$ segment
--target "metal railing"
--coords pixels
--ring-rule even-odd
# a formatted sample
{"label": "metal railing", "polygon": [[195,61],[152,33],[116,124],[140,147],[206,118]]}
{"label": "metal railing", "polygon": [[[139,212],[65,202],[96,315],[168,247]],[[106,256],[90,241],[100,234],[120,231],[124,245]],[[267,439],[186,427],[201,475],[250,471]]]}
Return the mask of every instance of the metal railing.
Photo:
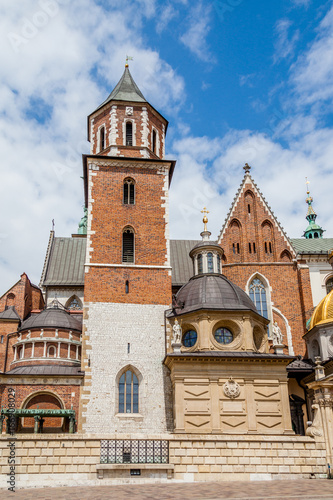
{"label": "metal railing", "polygon": [[124,464],[128,463],[133,464],[154,463],[159,464],[169,463],[169,440],[101,440],[100,459],[100,464]]}

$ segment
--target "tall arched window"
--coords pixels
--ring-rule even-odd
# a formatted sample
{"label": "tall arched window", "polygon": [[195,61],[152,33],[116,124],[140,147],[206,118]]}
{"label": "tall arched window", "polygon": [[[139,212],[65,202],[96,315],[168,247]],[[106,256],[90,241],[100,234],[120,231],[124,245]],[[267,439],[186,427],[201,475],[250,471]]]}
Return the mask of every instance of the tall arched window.
{"label": "tall arched window", "polygon": [[203,273],[203,263],[202,254],[199,254],[197,259],[198,267],[198,274]]}
{"label": "tall arched window", "polygon": [[123,203],[126,204],[134,204],[135,202],[135,183],[133,179],[129,178],[128,178],[124,180],[123,189]]}
{"label": "tall arched window", "polygon": [[128,122],[130,121],[126,122],[126,146],[132,146],[133,144],[133,127],[132,122]]}
{"label": "tall arched window", "polygon": [[127,263],[133,263],[134,261],[134,232],[132,228],[130,227],[126,227],[123,232],[122,253],[122,262]]}
{"label": "tall arched window", "polygon": [[104,125],[102,128],[101,126],[100,133],[100,151],[104,150],[105,148],[105,130]]}
{"label": "tall arched window", "polygon": [[214,271],[213,259],[213,255],[210,251],[207,255],[207,261],[208,271],[209,273],[213,273]]}
{"label": "tall arched window", "polygon": [[326,282],[326,293],[328,294],[333,288],[333,277],[330,277]]}
{"label": "tall arched window", "polygon": [[259,314],[268,319],[268,312],[267,303],[266,290],[264,285],[258,278],[254,278],[249,287],[249,295],[251,299],[254,303],[256,307]]}
{"label": "tall arched window", "polygon": [[138,378],[132,370],[129,369],[121,375],[119,382],[119,413],[138,413],[139,411],[138,405],[139,401],[139,387]]}

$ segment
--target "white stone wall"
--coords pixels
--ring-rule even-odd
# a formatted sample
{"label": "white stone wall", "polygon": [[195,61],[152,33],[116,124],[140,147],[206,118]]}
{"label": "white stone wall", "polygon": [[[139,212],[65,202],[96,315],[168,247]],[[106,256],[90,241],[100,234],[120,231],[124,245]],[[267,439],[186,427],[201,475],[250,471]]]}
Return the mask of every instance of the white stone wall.
{"label": "white stone wall", "polygon": [[324,260],[315,260],[313,259],[306,262],[309,267],[311,288],[313,300],[314,307],[316,307],[319,303],[326,295],[326,282],[333,274],[332,268],[327,259],[327,255]]}
{"label": "white stone wall", "polygon": [[47,306],[55,299],[56,299],[65,307],[69,299],[73,296],[77,296],[80,300],[83,305],[84,298],[84,287],[77,288],[79,287],[65,287],[61,288],[57,287],[47,287]]}
{"label": "white stone wall", "polygon": [[[164,311],[167,306],[159,305],[119,304],[114,303],[85,303],[86,312],[84,341],[87,352],[86,358],[90,357],[90,367],[87,359],[85,359],[83,368],[86,373],[86,387],[83,388],[82,427],[83,432],[163,432],[170,429],[172,424],[171,386],[167,370],[162,364],[165,354],[164,325]],[[139,374],[139,414],[118,414],[118,385],[119,373],[125,366],[132,366]]]}

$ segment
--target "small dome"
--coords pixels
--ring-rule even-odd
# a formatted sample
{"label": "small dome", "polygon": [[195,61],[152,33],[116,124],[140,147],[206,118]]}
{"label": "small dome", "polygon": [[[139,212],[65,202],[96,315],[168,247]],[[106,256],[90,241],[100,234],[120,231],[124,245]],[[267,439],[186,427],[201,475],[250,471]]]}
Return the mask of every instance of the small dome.
{"label": "small dome", "polygon": [[176,307],[175,310],[176,315],[183,314],[203,309],[237,311],[246,310],[250,310],[258,314],[255,305],[246,293],[240,287],[230,282],[224,275],[209,274],[193,276],[179,291],[176,296],[176,305],[184,304],[184,307]]}
{"label": "small dome", "polygon": [[71,330],[82,331],[82,324],[76,319],[56,300],[51,303],[51,305],[38,314],[34,314],[24,321],[19,329],[20,331],[25,330],[36,328],[45,328],[66,329]]}
{"label": "small dome", "polygon": [[330,291],[320,302],[315,309],[308,326],[308,330],[310,330],[316,326],[326,323],[333,322],[333,290]]}

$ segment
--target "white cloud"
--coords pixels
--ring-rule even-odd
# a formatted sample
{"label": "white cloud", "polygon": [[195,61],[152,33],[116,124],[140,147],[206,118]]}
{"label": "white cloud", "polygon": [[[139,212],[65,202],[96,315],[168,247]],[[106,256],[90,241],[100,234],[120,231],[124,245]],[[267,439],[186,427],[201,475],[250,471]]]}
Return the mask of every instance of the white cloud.
{"label": "white cloud", "polygon": [[280,19],[276,24],[275,29],[277,36],[275,44],[274,62],[278,62],[279,60],[292,57],[294,53],[296,43],[299,39],[299,30],[297,30],[290,36],[290,31],[292,24],[290,20],[286,19]]}
{"label": "white cloud", "polygon": [[[332,109],[331,102],[333,95],[333,6],[321,22],[318,29],[318,34],[316,40],[310,46],[308,51],[301,55],[293,66],[292,69],[291,81],[295,88],[299,101],[298,105],[316,105],[311,111],[323,111]],[[318,106],[325,103],[325,107]]]}
{"label": "white cloud", "polygon": [[210,30],[209,22],[210,23],[211,6],[207,6],[207,4],[199,3],[193,7],[189,16],[188,21],[189,26],[187,31],[180,37],[181,42],[200,59],[206,62],[214,62],[214,58],[210,52],[206,38]]}
{"label": "white cloud", "polygon": [[[81,154],[90,150],[86,138],[86,118],[106,97],[122,75],[126,53],[135,57],[131,69],[136,82],[153,105],[163,112],[174,112],[184,98],[184,82],[174,69],[162,59],[157,52],[147,48],[141,34],[139,5],[128,2],[121,11],[114,9],[107,11],[92,0],[69,1],[65,0],[49,0],[46,4],[55,6],[48,16],[43,7],[47,2],[33,2],[0,4],[0,44],[5,49],[0,52],[0,148],[2,153],[0,193],[1,206],[0,237],[0,254],[1,294],[16,281],[24,270],[34,282],[38,283],[44,260],[47,242],[52,219],[56,221],[56,234],[67,236],[76,231],[82,213],[83,195]],[[141,15],[151,15],[154,2],[147,1]],[[46,110],[43,123],[39,123],[35,115]],[[96,75],[106,81],[104,90],[98,83]]]}

